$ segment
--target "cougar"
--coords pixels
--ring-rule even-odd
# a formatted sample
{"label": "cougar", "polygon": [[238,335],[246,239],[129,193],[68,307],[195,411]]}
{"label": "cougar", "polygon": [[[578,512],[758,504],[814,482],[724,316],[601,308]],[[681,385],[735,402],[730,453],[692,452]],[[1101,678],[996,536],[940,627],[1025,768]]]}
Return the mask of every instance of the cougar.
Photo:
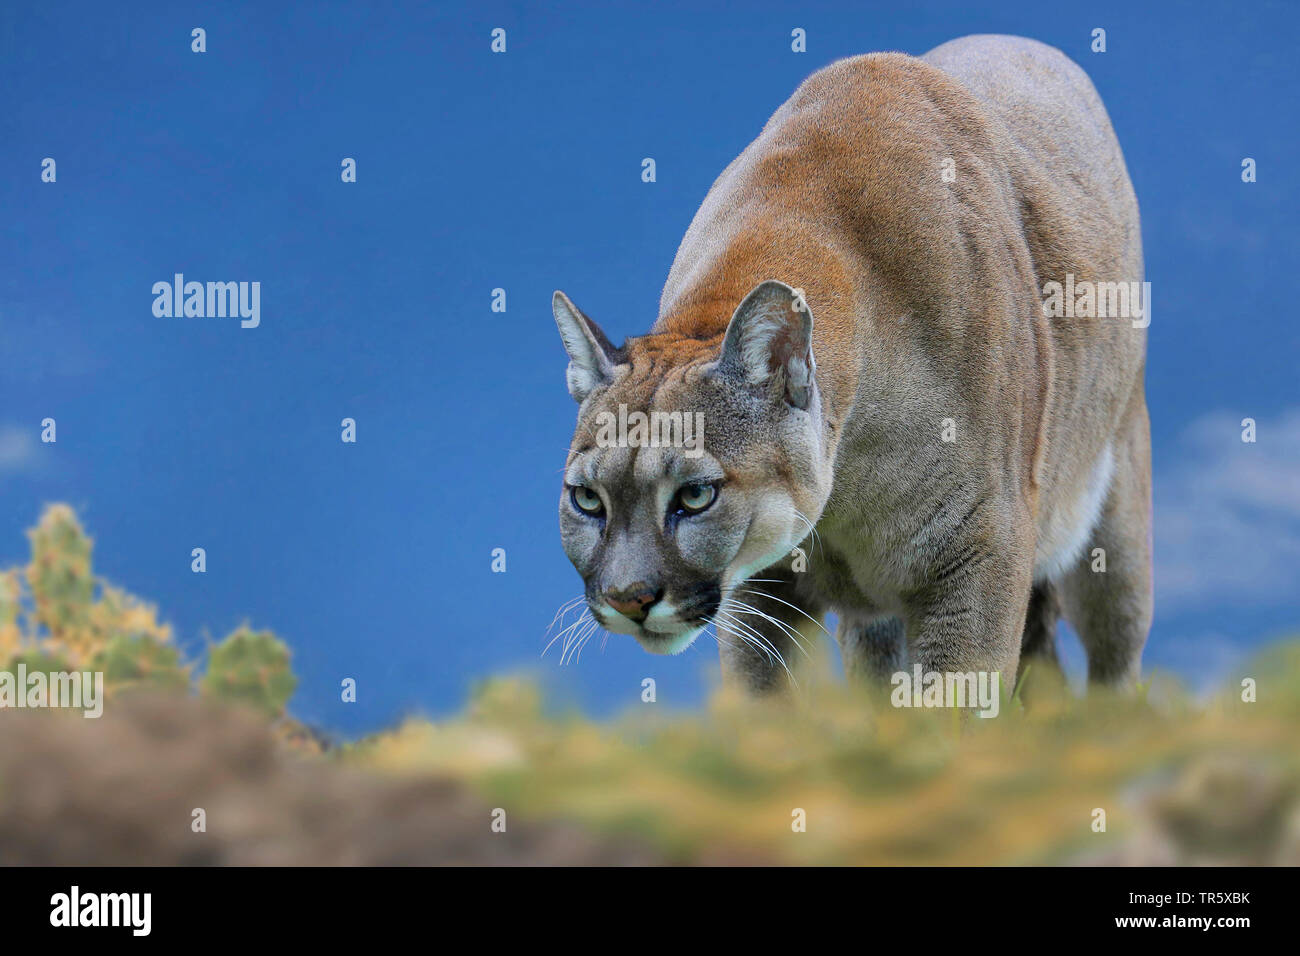
{"label": "cougar", "polygon": [[[788,687],[796,651],[833,612],[846,673],[870,679],[920,665],[925,672],[999,672],[1004,686],[1031,661],[1056,666],[1055,626],[1063,613],[1085,645],[1090,681],[1120,686],[1135,682],[1152,613],[1149,425],[1143,390],[1146,318],[1140,322],[1093,307],[1093,290],[1143,284],[1137,201],[1105,108],[1084,72],[1056,49],[1016,36],[972,36],[948,42],[920,57],[882,52],[837,61],[808,78],[713,184],[679,246],[650,332],[616,348],[597,324],[557,290],[552,308],[568,357],[567,388],[581,407],[564,474],[560,521],[564,550],[582,577],[593,621],[657,654],[680,653],[710,624],[716,628],[724,679],[758,692]],[[689,449],[668,426],[699,422]],[[1084,292],[1059,310],[1062,289]]]}

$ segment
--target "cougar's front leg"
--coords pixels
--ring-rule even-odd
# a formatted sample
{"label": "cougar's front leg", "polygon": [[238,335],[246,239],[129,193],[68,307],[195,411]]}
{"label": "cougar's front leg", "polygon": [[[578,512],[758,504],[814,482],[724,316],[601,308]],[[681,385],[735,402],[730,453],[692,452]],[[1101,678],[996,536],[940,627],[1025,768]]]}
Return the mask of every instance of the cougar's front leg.
{"label": "cougar's front leg", "polygon": [[911,662],[920,664],[923,673],[999,672],[1001,685],[1009,694],[1015,680],[1032,581],[1034,547],[1032,531],[1018,535],[1013,532],[980,538],[964,536],[942,551],[945,559],[937,564],[929,581],[905,598],[905,619]]}
{"label": "cougar's front leg", "polygon": [[[715,619],[724,682],[758,695],[789,690],[800,661],[808,655],[819,634],[824,633],[821,623],[823,614],[819,609],[805,606],[806,600],[800,600],[790,579],[778,581],[747,582],[727,590]],[[778,569],[769,569],[758,576],[765,579],[781,577]]]}
{"label": "cougar's front leg", "polygon": [[903,621],[896,617],[887,616],[862,619],[845,612],[837,612],[838,624],[836,638],[840,646],[845,674],[849,679],[866,684],[887,684],[895,673],[907,668],[907,651]]}

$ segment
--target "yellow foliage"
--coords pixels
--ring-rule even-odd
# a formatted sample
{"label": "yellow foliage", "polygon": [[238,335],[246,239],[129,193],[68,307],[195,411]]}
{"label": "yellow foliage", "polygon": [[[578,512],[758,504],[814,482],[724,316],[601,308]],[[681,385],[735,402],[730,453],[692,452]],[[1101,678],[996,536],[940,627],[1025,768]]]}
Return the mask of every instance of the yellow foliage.
{"label": "yellow foliage", "polygon": [[[115,638],[125,636],[146,637],[165,644],[171,641],[171,627],[158,621],[156,607],[95,577],[91,562],[93,542],[83,531],[72,509],[64,503],[46,507],[36,526],[28,531],[32,557],[25,567],[0,571],[0,664],[19,653],[37,650],[55,654],[73,667],[87,666]],[[30,613],[24,613],[24,597],[30,598]]]}
{"label": "yellow foliage", "polygon": [[[703,714],[665,714],[655,705],[640,705],[612,723],[545,714],[537,689],[526,681],[502,680],[483,687],[463,717],[437,722],[417,720],[344,749],[339,759],[384,772],[444,774],[469,782],[490,802],[534,817],[571,819],[590,828],[648,838],[679,860],[751,858],[797,864],[950,865],[1084,862],[1300,862],[1300,730],[1300,645],[1292,643],[1246,673],[1269,673],[1269,692],[1256,703],[1243,702],[1234,686],[1209,701],[1200,701],[1166,681],[1130,698],[1065,696],[1033,702],[1029,711],[1006,701],[998,718],[953,721],[949,712],[893,709],[885,697],[827,682],[806,686],[795,702],[752,702],[720,694]],[[1093,809],[1107,810],[1107,830],[1093,832]],[[1252,841],[1220,839],[1218,832],[1252,834]],[[800,809],[808,821],[804,832],[791,827]]]}
{"label": "yellow foliage", "polygon": [[0,573],[0,667],[19,651],[22,636],[19,626],[21,587],[18,573],[12,570]]}

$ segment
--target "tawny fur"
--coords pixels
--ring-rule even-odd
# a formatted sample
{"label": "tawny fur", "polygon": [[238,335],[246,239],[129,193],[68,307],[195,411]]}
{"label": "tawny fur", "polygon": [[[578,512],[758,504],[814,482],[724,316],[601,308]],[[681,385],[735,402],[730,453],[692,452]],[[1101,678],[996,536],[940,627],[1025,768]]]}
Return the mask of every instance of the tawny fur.
{"label": "tawny fur", "polygon": [[[1046,282],[1141,282],[1143,271],[1137,203],[1108,117],[1086,74],[1056,50],[1018,37],[978,36],[952,41],[925,55],[871,54],[837,62],[809,77],[714,183],[678,249],[651,333],[613,350],[595,325],[557,294],[557,317],[567,342],[588,327],[595,371],[571,348],[571,374],[589,375],[569,465],[609,491],[608,523],[598,534],[561,510],[567,549],[588,582],[589,597],[638,574],[667,594],[686,593],[711,572],[693,554],[727,554],[719,579],[724,594],[756,576],[747,599],[787,626],[750,622],[788,660],[808,615],[839,614],[841,645],[849,672],[884,674],[912,661],[938,671],[1000,670],[1011,681],[1025,640],[1047,660],[1057,601],[1087,647],[1091,679],[1125,685],[1136,677],[1151,615],[1149,433],[1142,385],[1146,330],[1122,318],[1048,318],[1042,307]],[[658,499],[640,513],[651,470],[645,449],[592,458],[592,415],[620,403],[639,408],[708,407],[710,456],[727,477],[712,538],[673,538],[655,518]],[[769,279],[800,290],[813,318],[814,408],[792,408],[789,377],[798,366],[797,326],[768,370],[778,399],[785,380],[787,403],[755,413],[740,379],[719,391],[725,332],[757,327],[737,306]],[[724,640],[723,665],[728,677],[758,690],[784,684],[784,670],[746,643]],[[785,558],[763,569],[749,566],[781,544],[786,512],[796,508],[817,525],[815,539],[796,525],[785,543],[808,554],[805,572]],[[1034,585],[1051,597],[1025,625]],[[731,526],[761,529],[761,547]],[[1093,570],[1098,549],[1105,553],[1105,572]]]}

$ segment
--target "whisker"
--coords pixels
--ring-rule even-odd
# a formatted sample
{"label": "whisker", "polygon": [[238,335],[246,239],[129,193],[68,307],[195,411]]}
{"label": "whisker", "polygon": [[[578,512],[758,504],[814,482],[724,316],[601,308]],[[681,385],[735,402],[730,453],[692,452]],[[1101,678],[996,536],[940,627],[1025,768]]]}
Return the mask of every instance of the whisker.
{"label": "whisker", "polygon": [[585,599],[585,595],[579,595],[560,606],[547,629],[548,632],[563,616],[573,609]]}
{"label": "whisker", "polygon": [[581,616],[578,620],[571,624],[562,631],[556,634],[545,646],[539,656],[544,657],[549,651],[551,647],[574,627],[578,624],[582,622]]}
{"label": "whisker", "polygon": [[[751,626],[723,610],[717,612],[724,616],[724,626],[730,629],[734,629],[737,635],[758,649],[767,652],[770,662],[779,663],[793,684],[797,687],[797,680],[781,653],[773,646],[769,640]],[[748,632],[757,636],[759,644],[749,638],[740,628],[744,628]]]}
{"label": "whisker", "polygon": [[808,529],[808,533],[807,537],[813,538],[814,550],[821,546],[821,541],[820,536],[813,522],[798,509],[794,509],[795,516],[804,522]]}
{"label": "whisker", "polygon": [[731,630],[740,639],[750,646],[755,648],[766,654],[770,663],[775,663],[774,649],[758,641],[766,641],[760,634],[744,622],[733,616],[723,608],[719,608],[715,613],[712,620],[715,626],[720,622]]}
{"label": "whisker", "polygon": [[755,616],[776,626],[788,635],[791,641],[802,654],[807,658],[809,655],[801,640],[802,635],[791,625],[748,604],[729,598],[732,607],[728,609],[735,616]]}
{"label": "whisker", "polygon": [[582,631],[580,635],[575,638],[573,648],[569,655],[569,663],[572,664],[576,663],[581,651],[587,642],[597,629],[597,625],[593,622],[593,624]]}
{"label": "whisker", "polygon": [[567,641],[561,656],[561,666],[575,662],[575,656],[581,649],[582,645],[586,642],[599,626],[595,619],[591,618],[584,627]]}
{"label": "whisker", "polygon": [[571,663],[577,663],[580,659],[581,652],[587,643],[596,632],[596,628],[591,628],[586,631],[583,636],[577,644],[574,654],[570,658]]}
{"label": "whisker", "polygon": [[814,618],[804,610],[796,605],[779,597],[766,592],[749,589],[736,589],[735,593],[749,594],[768,598],[789,607],[802,615],[818,627],[827,637],[831,636],[829,632],[820,621]]}
{"label": "whisker", "polygon": [[728,598],[729,605],[728,610],[735,612],[747,612],[773,624],[797,641],[800,633],[793,626],[769,614],[754,606],[733,597]]}
{"label": "whisker", "polygon": [[550,640],[542,651],[541,656],[544,657],[551,647],[558,640],[564,639],[564,646],[568,647],[568,635],[581,625],[587,620],[591,619],[589,612],[585,608],[583,613],[574,621],[557,634]]}
{"label": "whisker", "polygon": [[770,662],[778,662],[789,671],[783,656],[771,641],[756,628],[743,620],[729,609],[720,609],[718,613],[724,615],[724,622],[728,627],[736,629],[741,637],[747,637],[752,635],[753,643],[768,654]]}

